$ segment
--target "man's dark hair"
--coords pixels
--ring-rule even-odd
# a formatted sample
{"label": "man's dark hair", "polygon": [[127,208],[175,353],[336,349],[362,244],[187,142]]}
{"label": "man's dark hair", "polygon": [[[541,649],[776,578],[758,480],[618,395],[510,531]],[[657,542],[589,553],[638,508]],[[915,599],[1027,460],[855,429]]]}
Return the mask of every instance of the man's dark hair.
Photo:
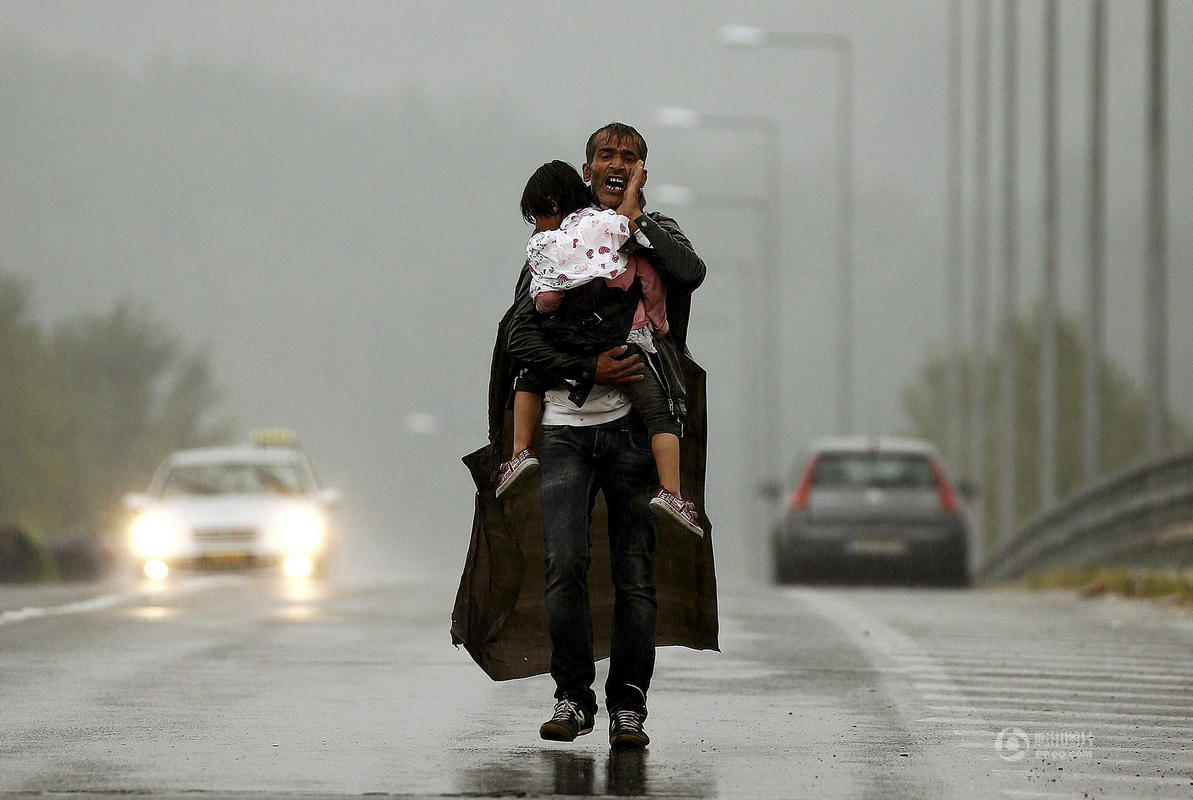
{"label": "man's dark hair", "polygon": [[566,216],[590,204],[592,200],[588,187],[574,167],[560,160],[554,160],[541,165],[529,178],[522,196],[520,207],[524,220],[533,223],[535,216],[550,216],[557,213]]}
{"label": "man's dark hair", "polygon": [[607,135],[611,140],[620,141],[627,138],[636,139],[641,146],[641,159],[645,162],[647,155],[647,145],[643,136],[632,126],[618,122],[611,122],[593,132],[586,143],[586,158],[585,163],[591,164],[597,147],[597,139],[603,134]]}

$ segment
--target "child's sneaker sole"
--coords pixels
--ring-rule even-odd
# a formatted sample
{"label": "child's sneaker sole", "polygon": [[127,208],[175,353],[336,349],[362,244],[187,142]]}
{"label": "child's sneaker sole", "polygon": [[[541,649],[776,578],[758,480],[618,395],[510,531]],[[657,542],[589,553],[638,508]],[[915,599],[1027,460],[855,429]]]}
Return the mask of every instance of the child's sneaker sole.
{"label": "child's sneaker sole", "polygon": [[655,497],[650,500],[649,505],[652,512],[661,519],[679,525],[688,531],[703,538],[704,534],[703,529],[693,523],[678,512],[671,505],[661,498]]}
{"label": "child's sneaker sole", "polygon": [[496,488],[496,497],[499,499],[520,483],[537,472],[539,468],[539,461],[535,458],[527,458],[519,464],[507,479]]}

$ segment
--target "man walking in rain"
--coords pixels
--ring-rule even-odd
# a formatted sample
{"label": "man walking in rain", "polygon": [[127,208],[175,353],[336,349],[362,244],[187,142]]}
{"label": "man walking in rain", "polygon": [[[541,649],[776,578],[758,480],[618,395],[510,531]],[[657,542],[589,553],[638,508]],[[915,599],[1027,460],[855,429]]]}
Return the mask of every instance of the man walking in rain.
{"label": "man walking in rain", "polygon": [[[465,458],[478,485],[477,509],[469,555],[453,615],[453,635],[495,680],[536,674],[548,667],[556,686],[554,711],[540,727],[541,738],[568,742],[593,730],[598,708],[595,691],[595,659],[609,653],[609,674],[604,686],[611,746],[642,749],[651,741],[644,728],[657,645],[676,644],[716,649],[716,594],[709,524],[702,538],[656,526],[648,505],[659,484],[646,429],[619,388],[644,367],[636,358],[621,358],[627,327],[606,343],[612,348],[586,358],[561,350],[543,330],[540,316],[526,297],[527,273],[523,269],[514,304],[500,325],[490,390],[490,444]],[[620,251],[630,258],[647,258],[666,284],[669,332],[657,338],[649,367],[658,370],[680,412],[687,401],[681,472],[685,492],[704,520],[704,373],[687,355],[686,339],[691,293],[705,278],[705,266],[673,219],[630,205],[632,235]],[[526,366],[554,390],[546,391],[540,449],[542,492],[530,500],[498,501],[493,497],[495,465],[508,445],[510,427],[505,409],[513,367]],[[598,208],[621,208],[631,171],[648,154],[645,139],[630,125],[610,123],[594,132],[587,143],[583,173]],[[574,311],[599,328],[609,320],[631,319],[642,294],[637,284],[629,291],[598,281],[571,291]],[[591,567],[607,563],[611,583],[595,570]],[[546,563],[540,579],[534,560]]]}

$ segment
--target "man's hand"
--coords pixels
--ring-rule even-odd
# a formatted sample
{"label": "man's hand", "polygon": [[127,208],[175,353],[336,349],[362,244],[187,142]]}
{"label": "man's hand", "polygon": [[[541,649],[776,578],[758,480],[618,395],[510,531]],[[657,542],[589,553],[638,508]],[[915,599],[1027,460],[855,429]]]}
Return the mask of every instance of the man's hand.
{"label": "man's hand", "polygon": [[643,161],[639,160],[633,165],[620,205],[616,210],[618,214],[628,217],[631,221],[631,227],[636,229],[634,222],[642,213],[640,192],[646,181],[646,172]]}
{"label": "man's hand", "polygon": [[637,354],[626,356],[627,346],[622,345],[610,349],[598,355],[596,371],[594,377],[594,383],[616,387],[622,387],[630,383],[644,380],[644,376],[640,374],[645,366]]}

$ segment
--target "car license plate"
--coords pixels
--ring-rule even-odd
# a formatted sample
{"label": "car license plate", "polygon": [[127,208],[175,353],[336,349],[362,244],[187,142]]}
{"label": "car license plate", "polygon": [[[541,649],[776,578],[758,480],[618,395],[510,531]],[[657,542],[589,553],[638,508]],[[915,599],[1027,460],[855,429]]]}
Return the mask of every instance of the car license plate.
{"label": "car license plate", "polygon": [[239,552],[218,552],[204,556],[204,560],[209,564],[216,566],[233,566],[247,562],[251,558],[247,553]]}
{"label": "car license plate", "polygon": [[862,556],[893,557],[905,556],[908,550],[906,542],[898,540],[865,538],[850,540],[848,549],[851,554]]}

